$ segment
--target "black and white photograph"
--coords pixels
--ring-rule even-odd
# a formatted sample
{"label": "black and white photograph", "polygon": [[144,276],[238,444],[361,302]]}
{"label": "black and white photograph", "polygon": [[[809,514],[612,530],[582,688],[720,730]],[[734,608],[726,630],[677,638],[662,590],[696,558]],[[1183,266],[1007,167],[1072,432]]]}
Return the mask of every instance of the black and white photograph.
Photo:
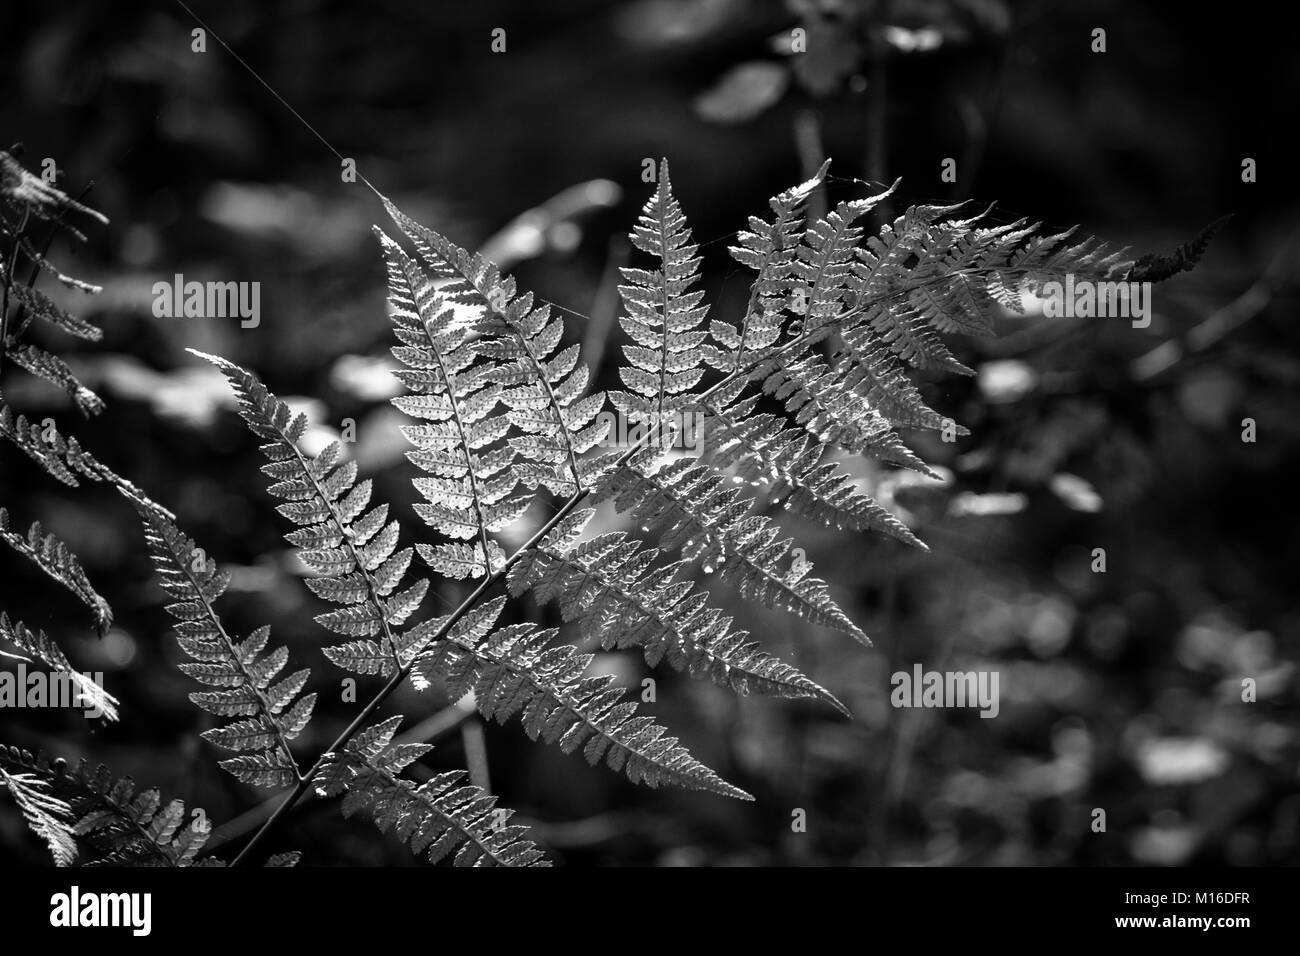
{"label": "black and white photograph", "polygon": [[[948,898],[979,909],[1006,940],[1037,922],[1059,935],[1236,946],[1283,924],[1288,869],[1300,862],[1300,522],[1293,516],[1300,463],[1300,204],[1291,141],[1300,69],[1283,7],[1032,0],[125,0],[13,0],[0,14],[0,865],[23,902],[6,901],[13,936],[185,940],[200,891],[225,913],[212,934],[328,943],[344,913],[413,912],[445,936],[464,900],[492,897],[488,924],[530,938],[506,902],[527,895],[548,923],[606,907],[625,933],[676,897],[716,932],[746,909],[807,930],[822,917],[776,900],[817,889],[840,920],[917,909],[938,933],[963,931]],[[484,879],[461,868],[545,868]]]}

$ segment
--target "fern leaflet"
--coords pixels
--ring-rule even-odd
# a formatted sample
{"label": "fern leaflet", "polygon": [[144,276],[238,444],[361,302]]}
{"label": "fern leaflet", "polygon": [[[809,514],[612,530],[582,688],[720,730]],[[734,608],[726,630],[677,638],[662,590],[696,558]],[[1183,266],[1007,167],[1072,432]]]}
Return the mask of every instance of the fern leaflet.
{"label": "fern leaflet", "polygon": [[282,646],[266,652],[270,628],[261,626],[240,642],[230,636],[212,604],[228,587],[229,573],[220,570],[175,525],[146,505],[137,503],[147,542],[163,590],[173,600],[165,608],[178,622],[175,627],[178,644],[193,661],[181,664],[179,669],[195,680],[214,689],[190,693],[192,703],[221,718],[240,718],[202,733],[204,740],[238,755],[219,761],[223,768],[243,782],[262,787],[283,787],[301,779],[290,743],[309,722],[317,695],[298,696],[311,673],[306,668],[272,683],[288,661],[288,649]]}
{"label": "fern leaflet", "polygon": [[0,506],[0,537],[16,551],[30,559],[47,575],[71,592],[92,612],[97,630],[102,637],[112,625],[113,615],[107,601],[95,591],[76,557],[66,545],[52,534],[45,534],[39,522],[32,525],[24,537],[10,530],[8,511]]}
{"label": "fern leaflet", "polygon": [[482,715],[503,723],[518,712],[529,738],[557,744],[566,754],[580,749],[593,766],[603,758],[611,769],[624,771],[630,780],[655,787],[667,782],[690,789],[700,789],[748,800],[752,797],[727,783],[693,757],[649,717],[635,716],[636,703],[623,701],[623,689],[613,684],[613,675],[584,677],[593,656],[556,642],[557,630],[537,630],[533,624],[512,625],[488,634],[506,600],[500,597],[475,609],[416,660],[414,672],[424,683],[440,677],[452,699],[471,692]]}
{"label": "fern leaflet", "polygon": [[744,695],[753,692],[786,698],[813,698],[823,700],[847,715],[847,709],[824,689],[793,668],[747,641],[747,632],[732,630],[732,619],[707,605],[708,592],[694,592],[690,582],[676,579],[690,564],[684,560],[656,568],[658,549],[644,549],[622,532],[605,534],[579,544],[574,543],[595,512],[587,508],[568,517],[509,571],[509,592],[515,597],[531,589],[540,603],[557,600],[565,620],[581,620],[584,636],[608,650],[640,646],[650,667],[665,659],[671,666]]}
{"label": "fern leaflet", "polygon": [[0,787],[7,790],[21,811],[30,829],[45,842],[56,865],[62,867],[72,865],[77,855],[77,849],[72,827],[72,809],[63,801],[50,795],[48,783],[31,774],[24,773],[10,774],[0,767]]}
{"label": "fern leaflet", "polygon": [[275,482],[267,490],[284,501],[276,510],[299,527],[285,536],[316,575],[305,580],[309,588],[320,598],[341,605],[337,610],[316,615],[316,622],[335,633],[362,639],[325,648],[325,655],[337,665],[362,673],[388,673],[405,662],[403,656],[426,636],[423,628],[399,629],[424,600],[430,582],[422,577],[402,588],[413,554],[411,547],[398,550],[399,522],[387,522],[388,505],[370,506],[372,480],[358,481],[355,461],[340,463],[341,445],[335,441],[311,459],[298,447],[307,426],[305,415],[296,416],[251,373],[221,358],[195,352],[221,369],[235,389],[241,416],[254,434],[266,441],[260,449],[270,462],[261,469]]}
{"label": "fern leaflet", "polygon": [[390,744],[401,719],[399,715],[360,732],[338,753],[331,754],[316,777],[317,793],[324,798],[344,794],[342,811],[346,817],[367,808],[381,831],[391,829],[417,854],[424,854],[434,864],[454,853],[454,866],[549,866],[541,851],[526,837],[527,828],[508,823],[513,811],[497,807],[495,797],[472,785],[461,785],[465,771],[444,772],[419,785],[397,776],[407,766],[433,748],[424,744]]}

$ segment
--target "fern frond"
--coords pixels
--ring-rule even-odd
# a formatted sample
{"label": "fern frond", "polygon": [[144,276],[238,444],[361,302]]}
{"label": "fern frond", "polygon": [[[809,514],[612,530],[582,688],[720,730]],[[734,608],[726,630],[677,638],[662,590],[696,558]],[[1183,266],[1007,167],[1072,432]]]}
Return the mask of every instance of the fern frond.
{"label": "fern frond", "polygon": [[16,364],[35,376],[56,385],[66,393],[83,417],[89,418],[102,412],[105,407],[103,400],[78,380],[67,363],[57,356],[32,344],[17,342],[11,336],[5,343],[5,354]]}
{"label": "fern frond", "polygon": [[388,264],[390,311],[401,346],[393,347],[393,355],[409,367],[398,375],[415,394],[392,400],[407,415],[425,420],[426,424],[401,428],[416,449],[407,457],[428,474],[413,481],[427,502],[414,507],[424,522],[456,541],[473,541],[468,547],[454,543],[419,547],[420,554],[431,567],[451,577],[480,577],[498,569],[505,559],[499,544],[489,536],[511,525],[530,504],[529,496],[514,493],[519,482],[513,467],[516,455],[513,446],[501,443],[512,423],[505,413],[494,413],[503,393],[495,361],[482,359],[472,338],[472,328],[460,319],[430,278],[394,241],[377,231]]}
{"label": "fern frond", "polygon": [[635,247],[659,260],[655,271],[624,267],[619,270],[626,283],[618,287],[626,310],[619,323],[633,341],[622,349],[629,364],[620,368],[620,376],[630,392],[612,392],[609,399],[630,422],[661,426],[690,401],[690,394],[703,376],[704,345],[709,333],[698,328],[708,313],[708,306],[700,306],[705,292],[691,289],[700,279],[698,245],[694,244],[681,207],[673,194],[667,161],[661,160],[657,189],[646,203],[629,237]]}
{"label": "fern frond", "polygon": [[[398,550],[399,526],[397,521],[387,522],[387,504],[370,506],[372,480],[357,481],[358,468],[354,461],[340,463],[341,445],[335,441],[311,459],[298,447],[307,425],[305,415],[292,416],[290,409],[249,372],[223,359],[197,352],[193,353],[222,369],[238,396],[240,414],[253,433],[265,442],[260,449],[270,462],[261,469],[274,481],[267,491],[286,502],[276,509],[298,527],[286,537],[317,576],[306,579],[307,586],[321,599],[340,605],[338,609],[315,616],[318,624],[336,633],[373,642],[390,659],[382,673],[401,665],[399,629],[423,601],[430,582],[420,577],[407,585],[406,578],[413,553],[410,547]],[[328,658],[343,667],[351,657],[350,644],[324,649]]]}
{"label": "fern frond", "polygon": [[583,635],[607,650],[640,647],[651,668],[664,660],[676,669],[744,695],[753,692],[777,697],[819,699],[849,714],[836,698],[793,667],[763,651],[757,643],[747,642],[748,632],[732,629],[732,619],[707,605],[708,592],[695,592],[689,581],[676,580],[690,563],[683,561],[657,567],[658,549],[645,549],[621,532],[605,534],[580,544],[573,543],[594,514],[593,508],[572,513],[511,569],[507,580],[512,597],[531,589],[540,604],[556,600],[566,621],[581,620]]}
{"label": "fern frond", "polygon": [[95,481],[105,480],[107,470],[91,455],[82,449],[75,438],[65,438],[50,424],[29,423],[23,414],[15,414],[8,405],[0,405],[0,432],[55,479],[71,487],[79,487],[79,478],[85,477]]}
{"label": "fern frond", "polygon": [[47,219],[67,211],[74,211],[88,216],[106,225],[109,220],[100,213],[77,202],[63,192],[27,170],[7,150],[0,150],[0,198],[6,202],[27,207],[37,216]]}
{"label": "fern frond", "polygon": [[1163,281],[1183,271],[1190,271],[1200,261],[1214,235],[1231,218],[1230,214],[1218,218],[1204,228],[1190,241],[1181,245],[1169,254],[1149,254],[1142,256],[1125,276],[1125,281],[1133,282],[1146,281],[1154,282]]}
{"label": "fern frond", "polygon": [[[41,272],[48,274],[62,285],[86,294],[97,294],[102,292],[102,287],[79,279],[64,273],[51,262],[24,236],[15,234],[6,228],[4,234],[13,240],[31,265]],[[83,242],[86,237],[76,229],[64,223],[61,227]]]}
{"label": "fern frond", "polygon": [[1066,241],[1074,230],[1050,236],[1035,235],[1038,226],[1021,221],[991,228],[976,227],[983,215],[960,221],[943,219],[960,206],[914,206],[855,250],[849,305],[838,324],[845,329],[866,325],[874,342],[882,343],[910,365],[971,374],[940,341],[936,333],[992,334],[995,304],[1020,312],[1020,290],[1034,291],[1047,281],[1062,280],[1067,275],[1104,281],[1127,273],[1132,264],[1125,252],[1089,238],[1072,244]]}
{"label": "fern frond", "polygon": [[420,785],[398,777],[399,772],[433,748],[424,744],[390,744],[402,717],[397,716],[359,732],[342,751],[329,755],[315,779],[318,795],[325,797],[344,795],[342,810],[346,817],[367,808],[380,832],[392,829],[414,854],[425,854],[434,864],[454,853],[454,866],[549,866],[541,851],[527,836],[527,827],[508,824],[513,811],[497,807],[496,798],[477,787],[460,783],[466,772],[457,770],[440,774]]}
{"label": "fern frond", "polygon": [[45,533],[39,522],[33,523],[24,537],[10,530],[8,511],[0,506],[0,537],[12,548],[32,561],[47,575],[72,593],[92,612],[97,632],[103,637],[114,622],[112,611],[106,600],[95,591],[75,555],[62,541],[52,534]]}
{"label": "fern frond", "polygon": [[598,499],[611,499],[619,512],[629,512],[645,531],[658,534],[659,546],[668,552],[680,549],[687,560],[701,560],[706,575],[716,571],[746,597],[792,613],[813,623],[837,629],[868,645],[869,639],[834,602],[824,581],[806,576],[811,562],[786,562],[791,554],[791,541],[781,537],[781,529],[763,515],[748,515],[753,499],[711,469],[684,458],[666,465],[652,453],[640,453],[605,477],[594,493]]}
{"label": "fern frond", "polygon": [[[483,338],[476,351],[501,363],[491,378],[504,387],[498,398],[509,410],[508,419],[525,435],[510,442],[522,457],[511,468],[530,490],[542,485],[557,495],[572,495],[592,481],[579,457],[604,437],[604,423],[591,424],[604,406],[603,392],[583,397],[590,373],[579,360],[579,347],[573,344],[556,354],[563,335],[563,319],[551,317],[549,306],[534,307],[531,293],[518,293],[513,278],[503,277],[494,263],[461,247],[408,217],[386,199],[388,213],[416,247],[429,271],[427,278],[444,301],[478,310],[483,318],[473,324],[475,333]],[[421,285],[408,277],[406,284],[415,289]]]}
{"label": "fern frond", "polygon": [[739,246],[728,247],[732,257],[757,273],[739,327],[717,318],[709,323],[710,337],[721,345],[720,349],[710,345],[703,346],[705,360],[722,371],[731,372],[739,369],[751,353],[759,353],[776,343],[781,334],[784,311],[790,303],[790,293],[795,283],[796,254],[803,236],[803,207],[807,199],[823,182],[830,164],[828,159],[812,178],[773,197],[768,203],[775,215],[770,224],[754,216],[749,219],[749,230],[738,233]]}
{"label": "fern frond", "polygon": [[98,864],[190,867],[211,833],[211,821],[198,812],[187,825],[184,802],[176,798],[164,806],[157,787],[138,792],[131,777],[118,779],[102,764],[92,771],[84,760],[72,771],[63,759],[51,761],[44,752],[35,755],[15,747],[0,745],[0,773],[25,774],[44,783],[48,790],[69,808],[73,835],[86,841],[102,854]]}
{"label": "fern frond", "polygon": [[[107,720],[116,722],[118,701],[89,676],[78,671],[73,667],[60,647],[42,631],[33,632],[18,620],[11,621],[4,612],[0,611],[0,638],[19,648],[22,652],[36,658],[57,673],[66,675],[68,679],[76,688],[80,704],[101,714]],[[1,652],[0,656],[10,656]]]}
{"label": "fern frond", "polygon": [[174,517],[169,511],[151,500],[142,490],[110,469],[81,447],[75,438],[63,436],[50,420],[39,424],[29,422],[23,414],[15,414],[7,404],[0,404],[0,433],[58,481],[71,487],[80,487],[80,478],[87,478],[94,482],[108,482],[130,500],[142,501],[169,517]]}
{"label": "fern frond", "polygon": [[528,737],[559,745],[565,754],[581,749],[592,766],[604,759],[609,767],[653,788],[665,783],[751,800],[750,795],[727,783],[693,757],[649,717],[636,716],[636,704],[623,699],[623,688],[612,685],[614,675],[583,677],[593,657],[557,641],[557,630],[538,631],[533,624],[513,625],[488,633],[503,607],[506,599],[500,597],[475,609],[416,659],[413,672],[423,684],[441,678],[453,700],[473,691],[476,704],[483,716],[503,723],[518,712]]}
{"label": "fern frond", "polygon": [[[97,342],[102,339],[103,333],[99,327],[59,307],[40,291],[18,282],[11,282],[9,286],[9,294],[30,318],[42,321],[78,338],[88,341]],[[0,263],[0,271],[4,267]]]}
{"label": "fern frond", "polygon": [[179,665],[181,670],[196,681],[215,689],[190,693],[190,700],[208,713],[238,720],[202,733],[204,740],[239,755],[220,761],[221,767],[243,782],[262,787],[284,787],[301,779],[290,743],[308,723],[317,695],[298,696],[311,672],[303,669],[272,683],[288,661],[288,650],[282,646],[266,652],[270,628],[261,626],[241,642],[230,637],[212,604],[228,587],[229,573],[221,571],[175,525],[146,505],[137,503],[149,551],[164,591],[173,600],[165,608],[178,622],[175,627],[178,644],[193,661]]}
{"label": "fern frond", "polygon": [[10,774],[0,768],[0,787],[7,790],[21,811],[30,829],[46,843],[56,866],[62,867],[71,865],[76,860],[77,848],[72,829],[72,810],[65,802],[48,794],[50,784],[29,773]]}
{"label": "fern frond", "polygon": [[491,337],[479,343],[478,352],[509,363],[497,371],[496,380],[506,387],[500,399],[509,408],[508,419],[525,434],[509,440],[519,456],[513,467],[522,482],[531,490],[541,485],[557,495],[570,496],[590,486],[592,474],[581,456],[605,438],[610,426],[598,417],[606,404],[603,391],[585,395],[589,377],[588,367],[579,361],[580,345],[572,344],[556,354],[563,331],[563,320],[552,317],[549,305],[533,308],[530,293],[515,299],[480,328]]}

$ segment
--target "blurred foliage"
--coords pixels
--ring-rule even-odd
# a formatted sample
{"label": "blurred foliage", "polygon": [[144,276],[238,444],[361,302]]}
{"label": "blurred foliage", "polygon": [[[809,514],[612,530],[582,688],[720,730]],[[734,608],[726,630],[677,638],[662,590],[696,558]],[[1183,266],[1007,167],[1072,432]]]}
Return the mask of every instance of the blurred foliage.
{"label": "blurred foliage", "polygon": [[[487,729],[493,787],[567,864],[1070,863],[1274,863],[1300,860],[1297,545],[1288,502],[1300,464],[1300,333],[1294,323],[1297,203],[1284,181],[1276,107],[1300,93],[1286,34],[1241,5],[1207,18],[1110,1],[1076,6],[991,0],[651,0],[438,4],[288,0],[256,5],[193,4],[210,27],[329,142],[413,215],[468,246],[494,245],[524,286],[578,314],[568,333],[603,354],[597,381],[615,382],[608,337],[624,234],[645,194],[641,160],[666,154],[706,259],[711,300],[732,315],[744,305],[725,241],[770,194],[801,179],[811,144],[833,158],[832,202],[864,188],[850,180],[904,177],[899,202],[996,198],[999,222],[1030,212],[1150,251],[1169,248],[1224,211],[1237,213],[1198,270],[1158,289],[1152,324],[1007,316],[997,340],[956,343],[975,380],[922,384],[930,403],[973,429],[959,444],[919,443],[948,481],[860,472],[912,522],[931,554],[800,526],[810,558],[878,650],[755,609],[714,588],[730,614],[847,703],[857,720],[786,701],[745,699],[663,672],[653,710],[705,762],[759,798],[753,806],[690,793],[646,792],[525,739],[516,727]],[[310,413],[321,441],[355,419],[359,464],[398,507],[412,495],[391,408],[382,264],[368,227],[384,214],[364,185],[341,183],[339,160],[209,36],[207,53],[191,52],[192,21],[178,4],[9,4],[0,14],[0,123],[34,169],[45,155],[112,220],[71,265],[106,289],[86,316],[107,330],[100,345],[59,349],[110,405],[86,446],[170,507],[213,558],[237,568],[225,616],[241,632],[266,621],[299,661],[316,661],[315,601],[302,586],[226,388],[181,351],[186,345],[231,357]],[[0,450],[0,494],[69,543],[118,615],[103,641],[82,630],[37,572],[6,556],[0,578],[4,606],[57,638],[82,670],[103,670],[124,718],[86,733],[72,714],[4,719],[5,742],[103,761],[204,809],[219,826],[264,799],[221,773],[204,743],[132,512],[108,490],[63,494],[9,447]],[[995,669],[1001,673],[1001,714],[891,709],[888,676],[919,662],[929,669]],[[303,848],[306,862],[410,863],[402,847],[312,801],[267,849]],[[152,317],[150,287],[174,276],[262,282],[262,325]],[[12,372],[4,396],[23,412],[76,424],[65,396]],[[353,713],[322,676],[313,752]],[[0,815],[0,853],[34,863],[41,853],[12,814]],[[433,715],[449,702],[406,689],[385,711]],[[429,766],[463,765],[460,737],[444,731]],[[599,663],[632,684],[645,675],[635,658],[603,654]],[[448,583],[425,602],[429,612],[451,608],[464,594]],[[1260,183],[1240,182],[1244,156],[1258,159]],[[786,48],[797,27],[807,30],[808,58]],[[957,184],[939,181],[941,158],[958,159]],[[1089,52],[1093,27],[1108,29],[1108,53]],[[1243,676],[1258,680],[1258,702],[1240,702]],[[507,29],[507,53],[490,52],[490,30]],[[1107,809],[1107,833],[1089,829],[1095,807]],[[1257,421],[1258,441],[1239,440],[1244,417]],[[807,833],[791,831],[794,809],[807,810]],[[1096,547],[1106,548],[1106,574],[1091,572]]]}

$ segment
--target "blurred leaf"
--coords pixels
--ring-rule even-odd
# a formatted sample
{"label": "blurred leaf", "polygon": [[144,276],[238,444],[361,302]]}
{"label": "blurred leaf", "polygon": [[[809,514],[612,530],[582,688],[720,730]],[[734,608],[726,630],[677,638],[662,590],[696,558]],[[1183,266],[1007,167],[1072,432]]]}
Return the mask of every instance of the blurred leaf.
{"label": "blurred leaf", "polygon": [[814,96],[827,96],[841,87],[849,77],[857,71],[863,51],[861,42],[852,34],[847,26],[817,17],[810,17],[802,26],[807,32],[805,52],[792,53],[792,68],[797,79]]}
{"label": "blurred leaf", "polygon": [[756,117],[779,100],[789,85],[789,72],[780,64],[760,61],[741,63],[733,68],[708,90],[696,98],[694,105],[697,113],[707,121],[726,124],[746,122]]}
{"label": "blurred leaf", "polygon": [[1101,510],[1103,503],[1101,498],[1090,483],[1079,476],[1067,473],[1059,473],[1052,476],[1049,485],[1052,492],[1068,507],[1073,510],[1088,513],[1094,513]]}

